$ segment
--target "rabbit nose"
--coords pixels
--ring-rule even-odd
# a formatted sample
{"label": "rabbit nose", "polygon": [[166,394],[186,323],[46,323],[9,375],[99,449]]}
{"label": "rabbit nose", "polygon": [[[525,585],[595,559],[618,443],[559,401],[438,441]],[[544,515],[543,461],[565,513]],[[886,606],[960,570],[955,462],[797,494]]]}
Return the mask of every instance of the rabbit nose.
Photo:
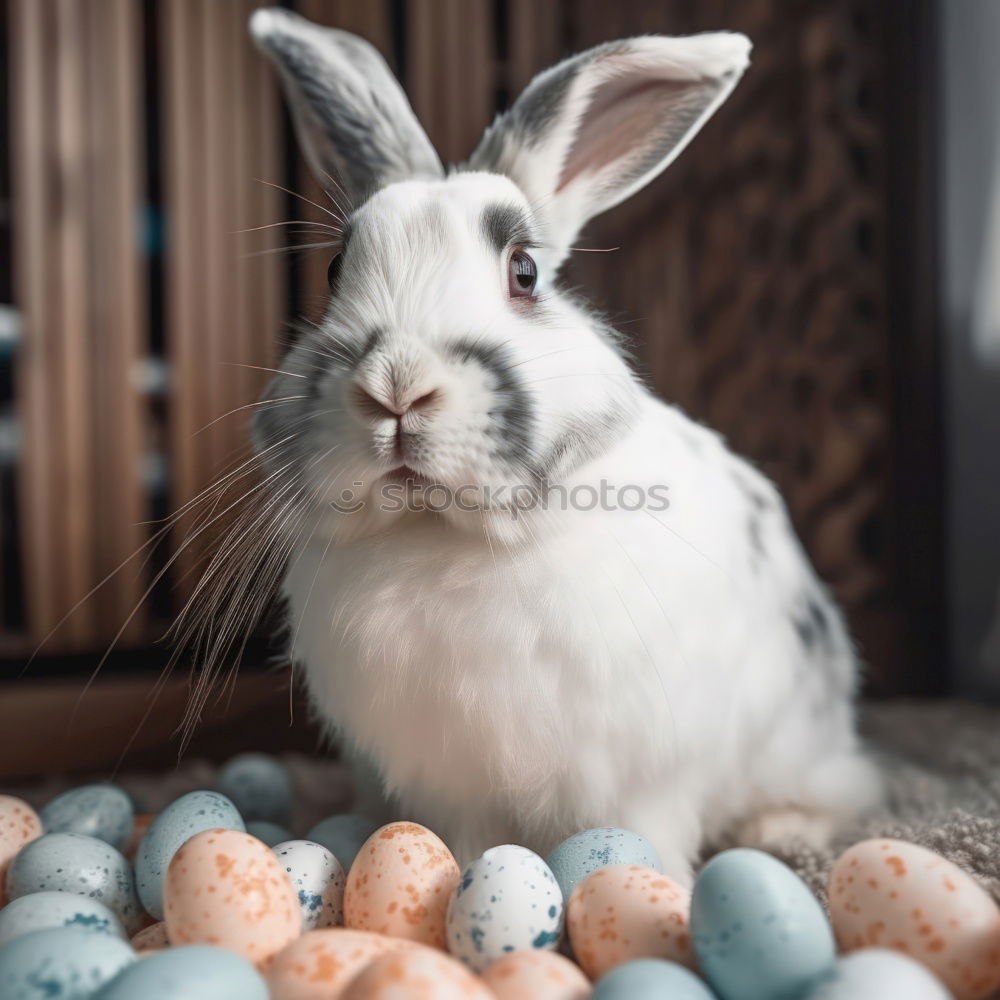
{"label": "rabbit nose", "polygon": [[362,416],[371,421],[380,421],[388,419],[399,421],[408,413],[427,410],[440,399],[440,390],[419,388],[404,390],[397,389],[394,385],[391,395],[356,379],[351,386],[351,396],[354,407]]}

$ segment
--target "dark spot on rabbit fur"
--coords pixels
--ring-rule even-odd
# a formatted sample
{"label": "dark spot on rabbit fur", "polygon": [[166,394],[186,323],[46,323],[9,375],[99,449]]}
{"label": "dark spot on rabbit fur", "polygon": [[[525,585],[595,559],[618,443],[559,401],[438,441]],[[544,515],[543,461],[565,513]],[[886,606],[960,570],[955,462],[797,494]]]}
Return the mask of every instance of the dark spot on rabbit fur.
{"label": "dark spot on rabbit fur", "polygon": [[535,242],[529,221],[521,209],[511,204],[497,203],[486,207],[482,215],[481,226],[485,240],[500,254],[512,246],[527,246]]}
{"label": "dark spot on rabbit fur", "polygon": [[821,644],[825,646],[829,645],[831,637],[831,624],[826,610],[817,598],[810,596],[805,599],[803,607],[792,615],[792,623],[804,647],[810,651]]}

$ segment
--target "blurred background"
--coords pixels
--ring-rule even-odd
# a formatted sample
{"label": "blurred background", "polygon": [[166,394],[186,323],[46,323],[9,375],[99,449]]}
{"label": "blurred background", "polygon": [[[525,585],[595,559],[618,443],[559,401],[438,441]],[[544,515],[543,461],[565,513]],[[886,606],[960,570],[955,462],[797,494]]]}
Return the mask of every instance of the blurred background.
{"label": "blurred background", "polygon": [[[756,44],[752,67],[730,100],[662,179],[588,229],[588,246],[620,248],[614,254],[577,254],[569,276],[632,338],[647,377],[662,395],[721,431],[779,483],[808,551],[846,609],[865,659],[871,696],[957,695],[984,700],[1000,693],[1000,288],[1000,133],[998,116],[1000,4],[987,0],[413,0],[298,0],[287,4],[313,20],[360,33],[383,51],[445,161],[463,160],[488,122],[537,72],[562,56],[614,37],[726,28],[746,32]],[[291,318],[322,313],[328,257],[274,222],[316,218],[322,198],[296,152],[272,68],[252,47],[245,28],[253,0],[0,0],[0,703],[0,776],[17,779],[56,770],[170,763],[177,755],[176,729],[187,695],[186,668],[159,680],[170,649],[158,641],[198,574],[198,545],[177,553],[189,525],[183,517],[152,544],[164,521],[246,453],[247,409],[280,356]],[[205,715],[190,752],[216,757],[244,747],[312,749],[317,739],[264,635],[251,646],[238,684]]]}

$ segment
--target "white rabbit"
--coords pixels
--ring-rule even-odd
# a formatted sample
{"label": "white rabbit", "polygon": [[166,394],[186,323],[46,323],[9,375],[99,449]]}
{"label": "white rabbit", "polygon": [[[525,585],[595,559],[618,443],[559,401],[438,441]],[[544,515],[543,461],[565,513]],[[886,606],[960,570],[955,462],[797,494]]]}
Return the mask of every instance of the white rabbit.
{"label": "white rabbit", "polygon": [[648,183],[674,159],[734,87],[748,63],[750,43],[738,33],[636,38],[599,45],[540,74],[490,129],[466,164],[445,171],[383,59],[363,40],[271,8],[253,14],[251,33],[280,70],[300,141],[320,180],[345,204],[326,317],[290,348],[255,417],[255,446],[268,464],[273,534],[286,544],[282,588],[289,605],[290,652],[322,721],[379,777],[396,813],[430,825],[464,862],[492,845],[514,841],[541,852],[580,829],[611,824],[638,831],[658,848],[668,874],[687,883],[702,845],[732,835],[757,842],[823,829],[878,800],[878,774],[860,750],[852,715],[859,666],[841,615],[809,565],[774,486],[710,431],[651,394],[633,373],[613,331],[557,283],[557,272],[583,224]]}

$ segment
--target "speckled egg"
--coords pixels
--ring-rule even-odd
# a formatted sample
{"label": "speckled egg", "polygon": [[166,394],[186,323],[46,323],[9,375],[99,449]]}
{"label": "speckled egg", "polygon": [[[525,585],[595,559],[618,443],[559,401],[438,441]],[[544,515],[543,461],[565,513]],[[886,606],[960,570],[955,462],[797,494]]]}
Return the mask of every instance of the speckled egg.
{"label": "speckled egg", "polygon": [[327,818],[319,822],[307,832],[305,839],[321,844],[334,854],[347,872],[350,868],[362,844],[379,828],[379,824],[372,821],[366,817],[354,814],[339,814]]}
{"label": "speckled egg", "polygon": [[276,856],[266,845],[245,833],[217,828],[196,834],[177,851],[170,863],[164,883],[164,906],[168,937],[173,944],[209,944],[229,948],[261,967],[301,932],[301,914],[296,896]]}
{"label": "speckled egg", "polygon": [[908,1000],[952,1000],[952,994],[921,964],[898,952],[882,949],[864,949],[838,959],[832,972],[802,1000]]}
{"label": "speckled egg", "polygon": [[496,1000],[487,986],[457,961],[442,953],[426,948],[417,948],[409,951],[391,953],[380,956],[369,964],[352,980],[343,993],[344,1000]]}
{"label": "speckled egg", "polygon": [[692,898],[691,922],[692,938],[702,973],[724,1000],[797,1000],[816,980],[831,969],[835,951],[832,931],[818,902],[803,882],[785,865],[764,852],[741,848],[723,852],[712,859],[698,875]]}
{"label": "speckled egg", "polygon": [[132,802],[124,791],[112,785],[95,784],[74,788],[52,799],[39,813],[46,833],[61,832],[82,834],[104,840],[120,851],[126,846],[132,827],[134,816]]}
{"label": "speckled egg", "polygon": [[144,915],[135,891],[131,866],[121,853],[103,840],[74,833],[54,833],[43,835],[23,848],[11,863],[8,873],[7,886],[10,897],[14,899],[33,893],[50,890],[72,893],[98,900],[103,903],[119,917],[127,934],[135,934],[144,923]]}
{"label": "speckled egg", "polygon": [[291,780],[285,765],[270,755],[259,753],[244,753],[231,758],[220,770],[216,779],[216,789],[232,801],[245,821],[260,820],[281,824],[287,823],[291,809],[293,797]]}
{"label": "speckled egg", "polygon": [[534,949],[554,950],[560,938],[563,912],[562,896],[554,877],[543,860],[532,851],[518,845],[502,845],[489,850],[466,868],[452,896],[447,915],[447,936],[449,951],[479,973],[492,961],[510,952]]}
{"label": "speckled egg", "polygon": [[89,930],[106,933],[126,940],[126,933],[117,915],[100,901],[73,893],[57,891],[45,891],[27,894],[16,899],[0,910],[0,947],[15,938],[37,930],[67,926],[76,926]]}
{"label": "speckled egg", "polygon": [[578,885],[567,905],[567,928],[575,956],[586,973],[596,979],[615,966],[637,958],[663,958],[693,966],[693,955],[688,924],[691,898],[688,891],[655,870],[635,865],[618,865],[597,870]]}
{"label": "speckled egg", "polygon": [[149,914],[158,919],[164,918],[163,884],[166,871],[174,854],[189,838],[205,830],[223,828],[245,832],[244,822],[233,803],[225,796],[213,791],[194,791],[179,798],[166,807],[151,823],[139,847],[135,860],[136,886],[143,905]]}
{"label": "speckled egg", "polygon": [[246,822],[246,832],[273,848],[279,844],[293,839],[290,831],[286,828],[270,821],[258,820]]}
{"label": "speckled egg", "polygon": [[850,848],[836,862],[829,881],[829,908],[838,941],[844,951],[876,946],[905,951],[930,969],[961,1000],[986,997],[1000,986],[1000,911],[987,892],[957,866],[925,848],[895,839],[866,840]]}
{"label": "speckled egg", "polygon": [[132,964],[95,995],[94,1000],[268,1000],[268,989],[264,978],[246,959],[225,949],[202,946],[189,946],[176,948],[153,955],[140,962]]}
{"label": "speckled egg", "polygon": [[[703,981],[686,968],[675,963],[657,959],[640,959],[617,966],[600,979],[590,996],[590,1000],[669,1000],[715,1000],[715,996]],[[857,997],[853,1000],[875,1000],[871,998]]]}
{"label": "speckled egg", "polygon": [[303,930],[343,925],[343,905],[346,877],[342,867],[334,855],[321,845],[305,840],[289,840],[275,846],[274,851],[297,895],[302,915]]}
{"label": "speckled egg", "polygon": [[641,866],[662,873],[662,865],[658,854],[653,846],[642,836],[624,829],[612,827],[603,827],[582,831],[566,839],[549,854],[546,861],[556,878],[565,900],[569,899],[573,891],[581,881],[596,870],[615,865],[628,864]]}
{"label": "speckled egg", "polygon": [[373,959],[389,951],[407,950],[419,947],[410,941],[367,932],[336,928],[309,931],[290,944],[275,957],[268,970],[267,977],[273,1000],[338,1000],[347,984]]}
{"label": "speckled egg", "polygon": [[445,925],[449,901],[461,875],[457,862],[443,842],[425,827],[410,821],[387,824],[372,834],[359,851],[348,875],[344,898],[344,922],[347,927],[381,933],[440,948],[446,945]]}
{"label": "speckled egg", "polygon": [[27,803],[13,796],[0,795],[0,907],[7,903],[6,884],[7,869],[12,859],[24,845],[42,835],[43,829],[39,816]]}
{"label": "speckled egg", "polygon": [[62,927],[36,931],[11,941],[0,949],[0,997],[6,1000],[91,1000],[96,990],[112,979],[123,969],[135,961],[135,954],[126,942],[113,935],[98,934],[76,927]]}
{"label": "speckled egg", "polygon": [[482,973],[482,980],[492,991],[497,1000],[582,1000],[590,996],[590,983],[577,966],[566,958],[554,952],[533,949],[529,951],[513,952],[491,963]]}
{"label": "speckled egg", "polygon": [[145,928],[132,937],[131,942],[132,946],[137,952],[158,951],[170,947],[165,921],[160,921]]}

